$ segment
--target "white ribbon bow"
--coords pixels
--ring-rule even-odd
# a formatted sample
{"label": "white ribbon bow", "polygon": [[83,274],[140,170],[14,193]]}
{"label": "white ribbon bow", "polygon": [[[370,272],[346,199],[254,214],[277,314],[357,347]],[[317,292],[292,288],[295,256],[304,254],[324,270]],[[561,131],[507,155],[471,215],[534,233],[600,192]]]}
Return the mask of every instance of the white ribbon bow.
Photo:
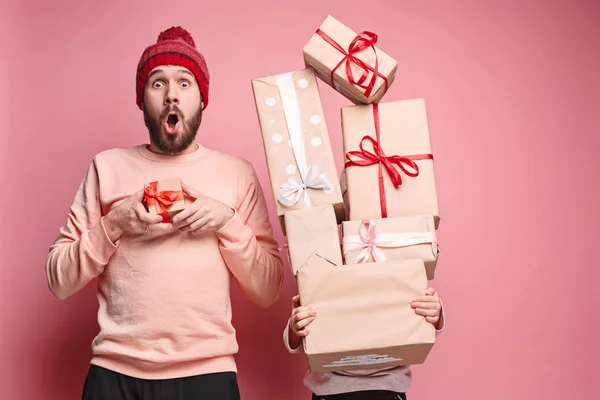
{"label": "white ribbon bow", "polygon": [[312,206],[311,201],[307,190],[308,188],[315,189],[332,190],[333,186],[325,174],[320,173],[321,167],[320,165],[310,165],[305,175],[302,179],[295,177],[291,178],[280,186],[280,194],[278,198],[279,202],[286,206],[291,206],[297,203],[302,195],[303,193],[303,206],[306,208]]}

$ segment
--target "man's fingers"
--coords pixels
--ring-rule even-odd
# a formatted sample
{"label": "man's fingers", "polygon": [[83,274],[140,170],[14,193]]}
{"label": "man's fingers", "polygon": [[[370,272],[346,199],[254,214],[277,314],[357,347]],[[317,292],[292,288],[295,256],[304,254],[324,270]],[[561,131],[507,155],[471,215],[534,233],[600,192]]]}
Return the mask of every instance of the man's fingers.
{"label": "man's fingers", "polygon": [[437,309],[439,305],[438,304],[437,302],[413,302],[412,305],[413,308],[435,309]]}
{"label": "man's fingers", "polygon": [[305,310],[306,311],[302,311],[295,314],[293,320],[295,321],[293,322],[298,322],[304,319],[316,317],[316,313],[315,311]]}
{"label": "man's fingers", "polygon": [[200,217],[189,225],[185,227],[179,228],[185,230],[192,232],[199,232],[204,230],[208,230],[211,226],[208,225],[212,222],[211,219],[207,216],[205,215]]}
{"label": "man's fingers", "polygon": [[301,330],[298,330],[295,332],[297,336],[302,337],[306,337],[309,333],[309,332],[308,328],[305,328]]}
{"label": "man's fingers", "polygon": [[427,289],[425,293],[428,296],[433,296],[435,294],[435,290],[431,287]]}
{"label": "man's fingers", "polygon": [[422,297],[417,297],[413,299],[413,303],[417,302],[436,303],[440,300],[435,296],[420,296]]}
{"label": "man's fingers", "polygon": [[182,181],[181,182],[182,190],[183,192],[194,200],[200,197],[200,193],[199,193],[191,187]]}
{"label": "man's fingers", "polygon": [[197,210],[197,211],[190,215],[185,218],[182,219],[175,223],[174,222],[174,227],[177,229],[191,230],[193,229],[192,224],[193,224],[199,220],[201,220],[203,217],[204,212],[201,210]]}
{"label": "man's fingers", "polygon": [[294,315],[297,315],[298,313],[305,312],[315,312],[315,311],[312,307],[308,306],[299,306],[294,309]]}
{"label": "man's fingers", "polygon": [[315,318],[314,316],[312,317],[303,319],[297,322],[296,325],[297,330],[301,330],[307,326],[311,323],[312,323]]}
{"label": "man's fingers", "polygon": [[434,317],[426,316],[426,321],[431,323],[434,324],[438,322],[439,321],[439,317]]}
{"label": "man's fingers", "polygon": [[438,311],[436,310],[426,309],[418,308],[414,311],[418,314],[427,317],[435,317],[438,315]]}
{"label": "man's fingers", "polygon": [[142,221],[150,225],[156,224],[162,222],[162,216],[158,215],[150,214],[144,211],[138,211],[137,214],[138,218]]}
{"label": "man's fingers", "polygon": [[292,308],[296,308],[300,307],[300,300],[299,295],[297,295],[292,298]]}
{"label": "man's fingers", "polygon": [[163,221],[162,216],[149,214],[141,214],[139,217],[141,221],[145,222],[150,225],[154,225],[155,224],[160,223]]}
{"label": "man's fingers", "polygon": [[199,203],[195,202],[194,203],[179,213],[174,217],[172,222],[176,228],[181,228],[190,224],[202,216],[199,214],[203,210]]}
{"label": "man's fingers", "polygon": [[141,203],[144,198],[144,189],[142,189],[138,191],[132,196],[136,201],[137,202]]}
{"label": "man's fingers", "polygon": [[133,206],[133,208],[135,213],[138,219],[148,224],[155,224],[161,222],[162,222],[162,216],[155,214],[151,214],[145,210],[145,208],[140,204],[142,203],[138,203]]}

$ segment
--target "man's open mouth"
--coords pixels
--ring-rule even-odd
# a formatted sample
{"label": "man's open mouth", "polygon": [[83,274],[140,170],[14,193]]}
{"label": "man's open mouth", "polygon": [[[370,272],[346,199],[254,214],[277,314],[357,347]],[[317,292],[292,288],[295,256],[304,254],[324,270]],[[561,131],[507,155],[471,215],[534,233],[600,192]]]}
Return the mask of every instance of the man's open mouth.
{"label": "man's open mouth", "polygon": [[171,112],[167,117],[165,124],[165,129],[168,134],[174,134],[177,132],[177,128],[180,120],[179,116],[175,113]]}

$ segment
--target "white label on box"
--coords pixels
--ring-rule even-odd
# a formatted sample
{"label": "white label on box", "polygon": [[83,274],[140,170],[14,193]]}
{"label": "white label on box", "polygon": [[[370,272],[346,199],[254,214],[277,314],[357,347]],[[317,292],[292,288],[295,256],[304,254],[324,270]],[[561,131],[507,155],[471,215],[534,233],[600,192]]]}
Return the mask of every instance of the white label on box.
{"label": "white label on box", "polygon": [[402,358],[397,358],[391,357],[387,355],[371,354],[366,354],[368,355],[351,356],[343,358],[328,365],[324,365],[325,368],[332,367],[340,367],[355,366],[366,365],[381,364],[391,362],[402,361]]}

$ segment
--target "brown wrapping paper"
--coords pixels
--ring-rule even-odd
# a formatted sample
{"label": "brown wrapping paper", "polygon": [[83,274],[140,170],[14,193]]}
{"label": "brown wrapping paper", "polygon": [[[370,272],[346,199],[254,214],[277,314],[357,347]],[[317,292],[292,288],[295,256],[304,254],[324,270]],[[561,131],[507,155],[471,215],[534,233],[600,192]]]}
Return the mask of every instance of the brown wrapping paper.
{"label": "brown wrapping paper", "polygon": [[319,92],[315,75],[313,69],[304,69],[289,73],[252,80],[252,85],[272,189],[280,222],[284,231],[283,216],[286,212],[306,207],[303,189],[296,204],[286,205],[279,200],[282,186],[290,185],[291,180],[302,180],[300,172],[302,162],[296,155],[302,153],[300,147],[304,148],[305,170],[314,167],[321,170],[319,176],[325,175],[331,186],[325,189],[310,187],[306,190],[311,206],[330,204],[334,207],[338,223],[344,219],[344,207],[335,164],[324,116]]}
{"label": "brown wrapping paper", "polygon": [[[410,100],[384,103],[379,103],[380,145],[386,156],[411,156],[421,154],[432,154],[432,149],[425,103],[423,99]],[[399,170],[403,183],[397,187],[394,186],[387,171],[383,169],[383,178],[388,218],[418,215],[433,215],[436,227],[439,227],[439,212],[433,160],[414,160],[420,171],[418,177],[411,177]],[[376,219],[382,217],[378,176],[379,164],[367,166],[350,166],[345,169],[348,220]],[[376,140],[373,105],[343,107],[341,111],[344,153],[348,162],[348,151],[360,151],[360,142],[367,134]],[[373,152],[371,143],[364,142],[365,150]]]}
{"label": "brown wrapping paper", "polygon": [[370,369],[402,365],[420,364],[424,362],[435,342],[435,329],[424,317],[416,314],[410,305],[415,297],[424,295],[427,288],[427,282],[423,260],[403,260],[329,268],[314,267],[301,269],[297,276],[301,305],[311,305],[316,311],[316,317],[310,326],[310,334],[302,340],[311,372],[327,372],[341,370]]}
{"label": "brown wrapping paper", "polygon": [[[368,262],[377,262],[374,256],[374,250],[368,248],[369,238],[368,226],[375,231],[375,246],[385,258],[383,261],[393,261],[411,259],[421,259],[424,263],[428,280],[434,280],[436,266],[439,254],[439,247],[437,241],[434,220],[432,216],[414,216],[404,217],[367,220],[368,224],[363,225],[363,221],[346,221],[342,223],[343,247],[345,264],[351,264],[358,263],[363,260],[358,260],[361,256]],[[369,268],[369,264],[364,267]]]}
{"label": "brown wrapping paper", "polygon": [[[168,220],[162,220],[165,222],[170,222],[175,215],[184,210],[186,206],[184,196],[182,190],[181,182],[179,178],[173,178],[156,181],[157,185],[156,186],[158,193],[166,191],[171,191],[180,192],[180,200],[176,200],[170,205],[165,206],[168,213]],[[144,197],[144,205],[150,214],[160,214],[160,209],[158,205],[150,205],[154,201],[145,197]],[[153,182],[144,183],[144,189],[151,185]]]}
{"label": "brown wrapping paper", "polygon": [[[338,65],[345,55],[325,40],[318,33],[314,33],[303,49],[305,65],[314,68],[320,78],[356,104],[379,102],[386,92],[384,79],[378,75],[373,89],[369,96],[365,96],[365,89],[351,83],[348,78],[345,61],[334,73],[334,83],[331,82],[331,72]],[[353,55],[374,69],[377,56],[379,73],[388,79],[388,91],[394,80],[398,62],[375,46],[375,52],[370,46],[357,52]],[[358,34],[331,16],[328,16],[322,24],[319,29],[342,47],[348,53],[350,44]],[[365,70],[352,62],[351,67],[355,81],[359,81]],[[366,81],[368,83],[374,74],[371,70]]]}
{"label": "brown wrapping paper", "polygon": [[301,268],[313,267],[326,267],[339,266],[343,265],[338,226],[332,205],[325,205],[287,212],[284,217],[288,243],[288,250],[292,269],[295,275]]}

